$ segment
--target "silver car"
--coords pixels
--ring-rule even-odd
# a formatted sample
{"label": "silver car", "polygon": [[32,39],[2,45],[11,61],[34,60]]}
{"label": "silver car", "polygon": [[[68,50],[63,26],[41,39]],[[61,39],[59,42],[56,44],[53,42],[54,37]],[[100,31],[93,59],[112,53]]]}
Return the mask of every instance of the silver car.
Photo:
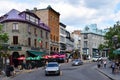
{"label": "silver car", "polygon": [[76,66],[84,64],[83,63],[83,61],[79,59],[76,59],[72,61],[72,66]]}
{"label": "silver car", "polygon": [[58,63],[59,62],[49,62],[45,67],[45,74],[46,76],[51,75],[55,74],[53,75],[57,74],[55,75],[60,75],[60,67]]}

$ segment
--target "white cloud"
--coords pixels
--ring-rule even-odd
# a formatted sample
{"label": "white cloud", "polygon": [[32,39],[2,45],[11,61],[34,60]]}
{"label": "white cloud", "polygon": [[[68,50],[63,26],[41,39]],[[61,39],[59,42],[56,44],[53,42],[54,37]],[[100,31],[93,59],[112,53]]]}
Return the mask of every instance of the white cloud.
{"label": "white cloud", "polygon": [[13,8],[14,8],[20,11],[23,11],[27,9],[34,9],[32,8],[37,7],[39,9],[45,8],[49,5],[51,5],[51,7],[61,14],[60,17],[60,21],[66,25],[67,25],[67,28],[69,31],[77,29],[81,29],[86,26],[83,25],[85,25],[94,23],[98,24],[99,28],[105,28],[112,25],[117,21],[120,20],[120,11],[116,11],[118,12],[116,14],[115,11],[116,6],[120,1],[120,0],[111,1],[107,0],[100,0],[102,1],[94,0],[63,0],[25,0],[23,3],[23,0],[18,2],[16,1],[18,0],[1,0],[0,3],[1,3],[0,8],[0,15],[2,15],[6,13],[12,9]]}

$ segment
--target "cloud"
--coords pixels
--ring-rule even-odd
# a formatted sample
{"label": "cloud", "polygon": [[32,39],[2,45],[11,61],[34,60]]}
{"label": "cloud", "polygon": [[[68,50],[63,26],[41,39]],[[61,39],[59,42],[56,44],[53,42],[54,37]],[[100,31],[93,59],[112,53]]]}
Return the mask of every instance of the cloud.
{"label": "cloud", "polygon": [[45,8],[49,5],[56,11],[60,13],[60,21],[66,25],[67,25],[68,28],[67,29],[73,30],[77,29],[81,29],[85,27],[84,25],[93,24],[95,23],[99,25],[97,26],[102,29],[112,25],[117,21],[120,19],[119,14],[120,16],[120,11],[117,10],[120,8],[118,8],[120,4],[120,0],[111,0],[113,1],[107,0],[76,0],[0,0],[1,5],[0,6],[0,15],[2,15],[6,13],[12,9],[13,8],[14,8],[20,11],[23,11],[27,9],[34,9],[32,8],[37,7],[39,9]]}

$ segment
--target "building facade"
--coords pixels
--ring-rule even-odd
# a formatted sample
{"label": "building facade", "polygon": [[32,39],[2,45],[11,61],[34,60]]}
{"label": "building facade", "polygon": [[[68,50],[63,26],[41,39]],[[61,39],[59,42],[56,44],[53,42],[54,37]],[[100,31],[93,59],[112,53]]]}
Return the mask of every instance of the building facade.
{"label": "building facade", "polygon": [[48,7],[44,9],[40,9],[34,8],[35,9],[31,11],[34,12],[41,20],[43,22],[50,27],[51,32],[50,33],[50,41],[51,39],[50,44],[50,48],[51,52],[56,52],[60,51],[59,48],[60,50],[59,45],[59,39],[60,41],[59,36],[60,35],[59,32],[60,34],[59,29],[60,29],[59,26],[59,18],[60,14],[53,9],[52,10],[51,6],[48,6]]}
{"label": "building facade", "polygon": [[71,34],[71,35],[74,39],[74,49],[76,49],[80,51],[81,49],[81,31],[79,30],[74,30]]}
{"label": "building facade", "polygon": [[60,47],[59,46],[60,50],[59,48],[60,51],[58,52],[65,52],[66,50],[66,25],[62,23],[60,23],[60,30],[59,28],[60,32],[59,30],[60,34],[60,43],[59,41]]}
{"label": "building facade", "polygon": [[22,55],[25,56],[26,56],[26,54],[32,50],[46,53],[50,53],[50,47],[49,43],[50,39],[50,31],[49,27],[45,25],[45,24],[41,22],[39,17],[33,13],[28,11],[26,11],[20,12],[14,9],[13,9],[6,14],[0,17],[0,22],[3,26],[3,32],[8,33],[9,38],[8,45],[9,43],[10,53],[11,62],[16,63],[18,62],[13,60],[16,58],[17,58]]}
{"label": "building facade", "polygon": [[74,40],[71,36],[70,32],[68,31],[66,31],[66,51],[69,52],[73,51],[74,49]]}
{"label": "building facade", "polygon": [[104,30],[98,29],[96,24],[90,24],[92,25],[87,25],[84,29],[81,34],[81,50],[82,54],[87,56],[87,58],[89,58],[93,57],[97,55],[100,55],[101,57],[101,55],[98,49],[99,45],[104,43],[105,42],[104,37],[104,36],[106,32],[106,30]]}

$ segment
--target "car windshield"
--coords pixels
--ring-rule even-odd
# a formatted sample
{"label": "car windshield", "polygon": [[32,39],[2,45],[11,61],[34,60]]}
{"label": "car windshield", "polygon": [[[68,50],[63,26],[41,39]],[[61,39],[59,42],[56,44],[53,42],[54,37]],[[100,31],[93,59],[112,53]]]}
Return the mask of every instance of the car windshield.
{"label": "car windshield", "polygon": [[48,64],[47,67],[58,67],[58,64]]}

